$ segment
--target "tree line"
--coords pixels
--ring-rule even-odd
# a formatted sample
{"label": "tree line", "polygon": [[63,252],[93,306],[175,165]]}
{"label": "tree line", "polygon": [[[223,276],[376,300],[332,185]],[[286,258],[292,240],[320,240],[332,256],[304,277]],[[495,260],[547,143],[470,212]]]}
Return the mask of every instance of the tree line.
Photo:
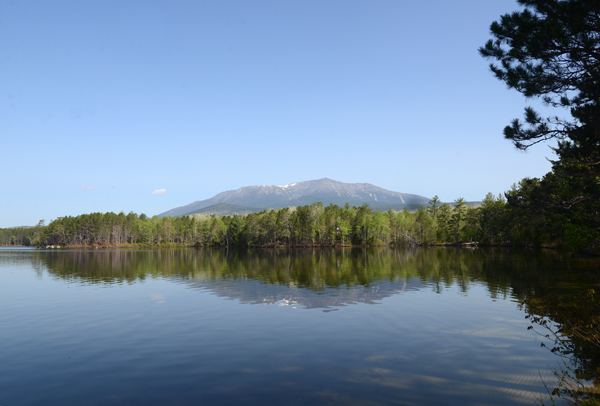
{"label": "tree line", "polygon": [[412,212],[406,210],[381,212],[372,209],[366,204],[359,207],[317,203],[305,206],[268,210],[246,215],[198,215],[173,218],[108,212],[61,217],[46,225],[42,219],[35,227],[8,228],[0,229],[0,245],[75,246],[145,246],[152,247],[169,245],[249,247],[363,245],[419,245],[477,243],[483,245],[547,246],[561,247],[573,251],[599,253],[599,234],[593,223],[573,222],[573,212],[565,212],[533,204],[531,195],[539,183],[540,179],[524,179],[502,195],[495,196],[489,193],[478,206],[468,206],[463,198],[456,199],[453,204],[441,203],[436,195],[428,204]]}
{"label": "tree line", "polygon": [[12,228],[0,228],[0,246],[28,246],[33,245],[32,240],[33,242],[34,229],[31,227],[14,227]]}
{"label": "tree line", "polygon": [[411,213],[407,210],[383,212],[371,209],[367,204],[356,206],[315,203],[311,205],[268,210],[246,215],[193,215],[173,218],[119,213],[95,213],[57,218],[46,226],[43,221],[33,228],[0,230],[0,244],[5,245],[74,246],[146,246],[150,247],[176,245],[247,247],[318,246],[352,245],[359,246],[386,245],[422,245],[475,243],[486,245],[564,246],[568,248],[579,248],[579,240],[571,237],[569,225],[553,221],[556,217],[546,217],[541,211],[532,212],[522,201],[530,180],[525,180],[502,195],[488,194],[478,206],[468,206],[464,198],[456,199],[453,204],[442,203],[436,195],[428,204]]}
{"label": "tree line", "polygon": [[129,245],[164,246],[176,244],[206,246],[252,247],[261,246],[306,246],[416,244],[471,241],[476,235],[478,213],[487,210],[490,202],[497,202],[494,198],[489,199],[479,208],[468,208],[464,199],[458,199],[455,205],[441,204],[436,196],[429,208],[422,207],[415,212],[390,210],[386,212],[375,211],[366,204],[356,208],[347,204],[343,207],[333,204],[326,206],[320,203],[297,207],[268,210],[253,214],[221,216],[213,215],[200,215],[177,217],[149,217],[132,213],[93,213],[73,217],[69,216],[56,219],[47,226],[40,229],[37,245],[80,246],[125,246]]}

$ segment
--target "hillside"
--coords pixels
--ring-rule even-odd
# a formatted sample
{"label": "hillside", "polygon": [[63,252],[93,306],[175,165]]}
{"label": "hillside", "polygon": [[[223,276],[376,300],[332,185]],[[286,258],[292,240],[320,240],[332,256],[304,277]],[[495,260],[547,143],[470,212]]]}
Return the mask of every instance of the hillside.
{"label": "hillside", "polygon": [[262,211],[263,209],[259,208],[245,207],[242,206],[224,203],[218,203],[186,214],[190,215],[193,214],[208,214],[206,215],[214,214],[220,216],[234,215],[236,214],[241,215],[245,215]]}
{"label": "hillside", "polygon": [[[325,205],[333,204],[342,205],[348,203],[353,206],[359,206],[367,202],[373,209],[384,210],[391,208],[399,210],[405,207],[412,209],[422,204],[427,205],[429,198],[417,195],[390,191],[368,183],[346,183],[324,178],[323,179],[300,182],[284,185],[262,185],[243,187],[239,189],[222,192],[209,199],[197,201],[186,205],[169,210],[158,215],[175,217],[195,213],[200,213],[204,209],[219,204],[242,206],[242,209],[256,210],[308,205],[317,202],[321,202]],[[244,214],[231,212],[228,214]]]}

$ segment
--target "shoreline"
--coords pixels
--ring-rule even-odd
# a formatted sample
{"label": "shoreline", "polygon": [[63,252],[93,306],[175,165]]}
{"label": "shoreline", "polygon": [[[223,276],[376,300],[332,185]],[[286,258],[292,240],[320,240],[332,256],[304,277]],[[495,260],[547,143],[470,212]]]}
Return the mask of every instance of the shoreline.
{"label": "shoreline", "polygon": [[125,250],[130,249],[137,249],[150,250],[174,248],[241,248],[264,249],[314,248],[372,248],[381,247],[385,248],[408,247],[444,247],[467,248],[473,249],[480,247],[524,248],[537,249],[561,249],[562,247],[555,245],[545,245],[537,246],[531,243],[527,243],[515,245],[510,243],[490,244],[482,244],[475,242],[465,242],[455,243],[436,243],[414,244],[378,244],[366,245],[305,243],[290,245],[275,244],[259,245],[250,245],[244,246],[208,244],[204,245],[196,244],[171,243],[150,245],[146,244],[96,244],[86,245],[82,244],[74,245],[41,246],[23,245],[0,245],[0,247],[8,248],[15,247],[27,247],[52,250],[74,249],[89,250],[121,249]]}

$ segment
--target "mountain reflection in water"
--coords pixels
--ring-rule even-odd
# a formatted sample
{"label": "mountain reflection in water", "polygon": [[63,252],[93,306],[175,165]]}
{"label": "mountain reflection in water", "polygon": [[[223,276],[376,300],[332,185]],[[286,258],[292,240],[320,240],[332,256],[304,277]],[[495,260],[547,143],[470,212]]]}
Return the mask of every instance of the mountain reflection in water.
{"label": "mountain reflection in water", "polygon": [[[243,303],[289,305],[306,308],[328,308],[357,303],[375,304],[385,298],[404,292],[428,289],[439,293],[456,283],[462,294],[467,295],[471,284],[484,284],[491,297],[505,299],[510,296],[519,300],[534,296],[544,296],[552,292],[568,295],[579,291],[582,286],[598,285],[599,281],[598,261],[569,255],[550,250],[538,251],[489,248],[481,249],[432,248],[428,249],[393,249],[261,250],[190,249],[135,251],[67,251],[35,252],[34,261],[39,269],[47,269],[49,273],[59,278],[93,284],[132,283],[150,278],[164,278],[187,284],[193,289],[209,290],[219,296],[239,300]],[[577,272],[565,272],[565,263],[567,268],[571,265]]]}

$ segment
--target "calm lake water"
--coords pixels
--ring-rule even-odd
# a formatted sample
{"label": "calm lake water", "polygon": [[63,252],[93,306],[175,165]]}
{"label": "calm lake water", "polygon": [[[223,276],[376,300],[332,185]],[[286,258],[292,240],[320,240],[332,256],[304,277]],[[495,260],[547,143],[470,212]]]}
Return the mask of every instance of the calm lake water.
{"label": "calm lake water", "polygon": [[560,359],[540,346],[541,338],[530,329],[520,302],[524,298],[556,292],[569,297],[600,284],[600,261],[552,252],[499,249],[461,249],[433,248],[394,250],[251,250],[69,251],[22,249],[0,249],[0,405],[271,405],[533,405],[545,392],[540,376],[553,385],[552,369]]}

